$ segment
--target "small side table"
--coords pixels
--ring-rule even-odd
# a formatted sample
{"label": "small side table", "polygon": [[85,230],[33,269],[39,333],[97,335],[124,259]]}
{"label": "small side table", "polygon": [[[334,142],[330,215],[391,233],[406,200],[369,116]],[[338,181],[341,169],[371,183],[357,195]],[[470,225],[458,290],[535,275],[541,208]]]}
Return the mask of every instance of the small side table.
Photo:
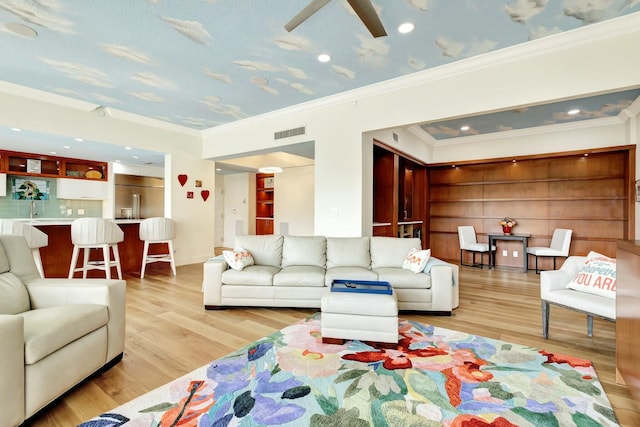
{"label": "small side table", "polygon": [[[491,232],[488,236],[488,243],[490,248],[494,245],[496,240],[512,240],[521,241],[523,246],[522,257],[523,255],[523,266],[525,274],[528,270],[528,257],[526,252],[528,243],[528,238],[532,235],[528,234],[516,234],[506,235],[502,233],[497,233],[493,234]],[[490,251],[490,257],[489,268],[495,267],[495,252]]]}

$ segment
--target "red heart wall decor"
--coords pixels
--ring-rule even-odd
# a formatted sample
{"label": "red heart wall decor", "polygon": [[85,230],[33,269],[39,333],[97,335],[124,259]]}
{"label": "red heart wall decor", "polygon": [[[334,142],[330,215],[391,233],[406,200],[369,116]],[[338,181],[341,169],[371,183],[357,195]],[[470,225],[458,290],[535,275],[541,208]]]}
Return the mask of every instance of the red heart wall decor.
{"label": "red heart wall decor", "polygon": [[208,190],[202,190],[201,192],[201,196],[204,201],[206,202],[209,197],[210,193],[210,191]]}
{"label": "red heart wall decor", "polygon": [[182,187],[183,186],[186,184],[188,177],[186,174],[179,174],[178,176],[178,180]]}

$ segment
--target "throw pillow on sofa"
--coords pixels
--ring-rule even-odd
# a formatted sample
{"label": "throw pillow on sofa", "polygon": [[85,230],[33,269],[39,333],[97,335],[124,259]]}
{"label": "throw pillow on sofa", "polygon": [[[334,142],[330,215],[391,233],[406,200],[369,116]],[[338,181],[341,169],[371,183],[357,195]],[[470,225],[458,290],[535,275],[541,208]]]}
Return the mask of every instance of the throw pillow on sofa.
{"label": "throw pillow on sofa", "polygon": [[402,267],[404,269],[412,271],[414,273],[419,273],[423,271],[426,265],[429,260],[431,253],[431,249],[423,250],[419,250],[413,247],[409,252],[404,261]]}
{"label": "throw pillow on sofa", "polygon": [[575,278],[566,286],[568,288],[579,291],[595,294],[612,299],[616,299],[616,260],[593,251],[591,251]]}
{"label": "throw pillow on sofa", "polygon": [[223,251],[223,255],[224,259],[231,268],[235,270],[242,270],[246,267],[254,264],[254,260],[250,252],[243,248],[239,248],[234,251],[227,250]]}

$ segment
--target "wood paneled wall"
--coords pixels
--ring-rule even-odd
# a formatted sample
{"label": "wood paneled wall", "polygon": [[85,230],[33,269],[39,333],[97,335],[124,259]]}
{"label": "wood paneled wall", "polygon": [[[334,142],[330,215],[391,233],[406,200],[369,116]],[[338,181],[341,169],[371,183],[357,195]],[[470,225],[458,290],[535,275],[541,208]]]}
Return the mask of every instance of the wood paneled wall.
{"label": "wood paneled wall", "polygon": [[[435,256],[452,260],[459,260],[458,225],[474,225],[480,242],[487,242],[487,232],[502,232],[498,221],[507,215],[518,222],[512,233],[531,234],[528,246],[549,246],[554,228],[571,228],[573,233],[570,255],[586,255],[591,249],[615,258],[617,240],[634,238],[635,230],[634,180],[635,176],[635,146],[623,146],[604,151],[566,153],[545,157],[506,159],[464,164],[429,166],[429,190],[430,244]],[[522,265],[522,245],[518,242],[499,241],[496,265],[517,267]],[[539,259],[540,267],[545,270],[553,267],[551,259]],[[513,257],[513,251],[518,251],[518,258]],[[509,252],[505,258],[502,254],[505,249]]]}

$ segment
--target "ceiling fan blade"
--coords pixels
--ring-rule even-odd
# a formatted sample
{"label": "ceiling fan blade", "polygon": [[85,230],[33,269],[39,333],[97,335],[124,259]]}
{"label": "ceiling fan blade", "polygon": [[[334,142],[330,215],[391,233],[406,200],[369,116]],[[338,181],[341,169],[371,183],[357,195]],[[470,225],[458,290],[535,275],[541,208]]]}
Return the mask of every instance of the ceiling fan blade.
{"label": "ceiling fan blade", "polygon": [[327,4],[331,0],[313,0],[310,4],[306,6],[303,10],[287,23],[285,24],[284,28],[289,32],[296,28],[299,25]]}
{"label": "ceiling fan blade", "polygon": [[347,0],[352,8],[370,32],[374,38],[385,36],[387,35],[382,23],[370,0]]}

